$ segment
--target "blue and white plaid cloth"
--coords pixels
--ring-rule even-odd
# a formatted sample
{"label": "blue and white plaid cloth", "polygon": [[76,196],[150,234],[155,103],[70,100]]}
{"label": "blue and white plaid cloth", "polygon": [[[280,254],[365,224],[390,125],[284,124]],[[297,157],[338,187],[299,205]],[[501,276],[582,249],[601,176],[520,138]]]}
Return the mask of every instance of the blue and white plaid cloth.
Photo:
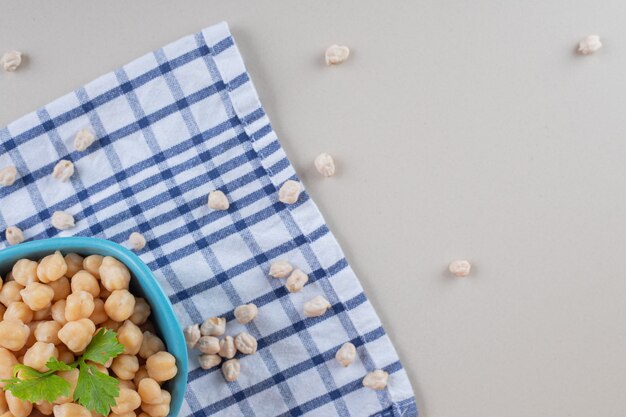
{"label": "blue and white plaid cloth", "polygon": [[[132,231],[141,231],[148,243],[139,256],[151,268],[170,299],[183,326],[214,316],[226,316],[230,335],[245,329],[258,339],[258,354],[242,357],[239,381],[226,384],[218,368],[206,371],[199,368],[195,354],[190,354],[189,386],[180,416],[417,416],[417,412],[409,380],[377,316],[318,209],[305,191],[294,206],[278,202],[277,190],[285,180],[297,178],[264,111],[226,23],[221,23],[152,52],[17,120],[0,131],[0,167],[16,165],[19,177],[13,186],[0,187],[0,231],[13,224],[21,228],[28,240],[62,236],[96,236],[124,244]],[[300,293],[287,293],[283,280],[268,278],[269,263],[277,258],[288,260],[308,274],[311,280]],[[322,293],[332,303],[332,309],[319,318],[305,318],[302,313],[304,301]],[[376,368],[390,372],[388,388],[381,392],[362,387],[363,376]],[[233,320],[233,308],[250,301],[260,307],[257,319],[245,326]],[[333,359],[338,348],[349,340],[357,346],[358,358],[350,367],[343,368]],[[73,160],[77,171],[68,183],[61,183],[50,176],[59,159]],[[51,214],[59,209],[75,215],[77,227],[61,232],[50,226]],[[215,188],[224,191],[231,203],[229,211],[211,211],[207,205],[207,193]],[[92,130],[98,139],[84,153],[73,150],[73,137],[82,127]]]}

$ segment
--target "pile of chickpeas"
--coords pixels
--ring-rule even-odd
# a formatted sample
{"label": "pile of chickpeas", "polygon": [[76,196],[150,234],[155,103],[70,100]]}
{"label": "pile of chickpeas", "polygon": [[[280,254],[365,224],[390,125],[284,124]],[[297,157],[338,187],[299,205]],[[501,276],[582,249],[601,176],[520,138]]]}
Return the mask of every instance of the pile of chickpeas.
{"label": "pile of chickpeas", "polygon": [[[120,383],[120,394],[108,417],[165,417],[169,414],[171,395],[160,385],[176,376],[177,370],[174,356],[166,352],[164,343],[155,333],[155,329],[148,320],[152,310],[147,302],[129,292],[130,272],[126,266],[113,257],[96,255],[83,257],[75,253],[62,254],[58,251],[38,261],[19,259],[0,284],[0,380],[11,378],[14,365],[21,363],[43,372],[47,371],[46,363],[52,357],[69,364],[81,355],[99,329],[106,328],[117,332],[119,341],[124,347],[123,353],[104,365],[92,363],[102,372],[116,377]],[[33,404],[16,398],[7,390],[0,397],[0,417],[20,417],[50,415],[57,417],[94,417],[98,415],[71,401],[78,377],[78,370],[56,373],[71,383],[72,389],[70,396],[49,403],[44,401]],[[0,382],[0,388],[6,383]]]}

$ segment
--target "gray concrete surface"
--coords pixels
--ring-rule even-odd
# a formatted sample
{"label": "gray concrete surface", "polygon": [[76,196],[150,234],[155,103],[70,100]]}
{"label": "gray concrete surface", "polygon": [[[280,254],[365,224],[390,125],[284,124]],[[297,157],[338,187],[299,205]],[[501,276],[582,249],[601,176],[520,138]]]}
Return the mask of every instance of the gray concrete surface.
{"label": "gray concrete surface", "polygon": [[[286,150],[344,248],[410,372],[423,417],[626,416],[626,273],[624,266],[626,243],[626,124],[626,7],[621,1],[393,1],[199,1],[109,1],[105,2],[4,0],[0,4],[0,50],[16,48],[28,53],[28,64],[16,74],[0,74],[0,126],[94,78],[164,44],[222,20],[229,22],[263,101]],[[331,43],[348,44],[354,52],[349,62],[338,68],[323,67],[322,52]],[[322,180],[311,170],[313,158],[323,150],[337,157],[339,176]],[[591,33],[600,33],[606,46],[594,56],[580,57],[572,53],[579,39]],[[467,256],[476,267],[468,279],[451,279],[445,272],[448,261]]]}

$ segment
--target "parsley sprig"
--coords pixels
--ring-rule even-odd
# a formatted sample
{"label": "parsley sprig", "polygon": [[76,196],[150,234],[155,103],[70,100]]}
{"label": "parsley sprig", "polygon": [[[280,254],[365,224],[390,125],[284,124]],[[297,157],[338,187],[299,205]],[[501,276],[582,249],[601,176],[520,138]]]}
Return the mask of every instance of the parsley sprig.
{"label": "parsley sprig", "polygon": [[33,403],[44,400],[52,403],[60,397],[69,396],[72,384],[55,373],[59,371],[79,370],[78,380],[73,395],[73,400],[90,410],[105,416],[109,414],[111,406],[115,406],[115,400],[119,395],[119,380],[101,372],[93,365],[86,362],[88,361],[103,365],[110,359],[114,358],[123,352],[124,347],[118,342],[116,332],[102,328],[95,335],[81,357],[68,365],[51,357],[46,365],[49,371],[41,372],[22,364],[18,364],[14,366],[12,379],[2,381],[7,383],[3,389],[12,393],[16,397]]}

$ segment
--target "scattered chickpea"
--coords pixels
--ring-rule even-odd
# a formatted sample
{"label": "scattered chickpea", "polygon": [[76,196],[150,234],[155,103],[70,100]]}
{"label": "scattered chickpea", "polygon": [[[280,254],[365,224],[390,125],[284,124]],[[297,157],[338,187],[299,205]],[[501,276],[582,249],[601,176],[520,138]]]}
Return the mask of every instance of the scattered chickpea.
{"label": "scattered chickpea", "polygon": [[60,160],[55,166],[52,173],[52,177],[62,182],[67,182],[72,175],[74,174],[75,170],[74,165],[71,161],[67,160]]}
{"label": "scattered chickpea", "polygon": [[53,357],[58,360],[58,351],[54,344],[37,341],[26,352],[23,360],[23,364],[31,367],[41,372],[45,372],[48,371],[46,364],[52,356]]}
{"label": "scattered chickpea", "polygon": [[184,336],[186,344],[189,349],[193,349],[196,345],[201,336],[199,324],[194,324],[185,327],[183,331]]}
{"label": "scattered chickpea", "polygon": [[585,38],[579,42],[577,52],[582,55],[589,55],[594,53],[598,51],[602,46],[599,35],[590,35]]}
{"label": "scattered chickpea", "polygon": [[248,303],[250,304],[243,305],[236,307],[234,311],[234,315],[238,322],[242,324],[246,324],[252,321],[256,317],[258,313],[258,309],[256,305],[252,303]]}
{"label": "scattered chickpea", "polygon": [[90,342],[95,331],[95,324],[88,319],[84,318],[76,321],[67,322],[61,329],[58,334],[59,339],[73,352],[76,353],[82,352]]}
{"label": "scattered chickpea", "polygon": [[217,366],[221,363],[222,359],[219,355],[215,354],[204,354],[199,356],[198,360],[201,367],[203,369],[207,370]]}
{"label": "scattered chickpea", "polygon": [[38,265],[37,270],[37,278],[43,283],[48,283],[59,279],[64,276],[67,271],[67,265],[64,258],[58,250],[56,252],[43,258]]}
{"label": "scattered chickpea", "polygon": [[220,341],[217,337],[211,336],[202,336],[198,341],[196,347],[201,353],[206,354],[216,354],[221,350]]}
{"label": "scattered chickpea", "polygon": [[[0,63],[5,71],[9,72],[13,72],[18,69],[22,62],[22,53],[18,51],[12,50],[4,53],[0,59]],[[19,417],[18,415],[14,417]]]}
{"label": "scattered chickpea", "polygon": [[130,318],[133,312],[135,304],[135,298],[130,292],[125,289],[113,291],[111,295],[107,299],[104,306],[107,314],[110,318],[116,321],[121,322]]}
{"label": "scattered chickpea", "polygon": [[139,368],[139,363],[137,357],[133,355],[122,354],[116,357],[113,361],[111,368],[116,375],[121,379],[126,380],[132,380]]}
{"label": "scattered chickpea", "polygon": [[131,355],[137,355],[141,347],[143,339],[143,335],[141,331],[138,326],[131,322],[132,321],[126,320],[122,326],[118,329],[117,336],[119,343],[123,345],[124,349],[123,353]]}
{"label": "scattered chickpea", "polygon": [[74,148],[78,151],[84,151],[95,141],[95,137],[93,133],[87,129],[82,129],[78,131],[74,139]]}
{"label": "scattered chickpea", "polygon": [[1,169],[0,170],[0,186],[9,186],[13,185],[16,179],[17,175],[17,171],[15,167],[16,166],[7,166]]}
{"label": "scattered chickpea", "polygon": [[229,202],[226,196],[222,191],[218,190],[214,190],[209,193],[208,198],[208,205],[211,209],[216,210],[227,210],[229,207]]}
{"label": "scattered chickpea", "polygon": [[325,55],[325,59],[326,65],[338,65],[346,61],[350,55],[350,51],[348,47],[339,45],[333,44],[326,49]]}
{"label": "scattered chickpea", "polygon": [[319,295],[309,301],[304,304],[304,315],[307,317],[317,317],[322,315],[332,306],[323,296]]}
{"label": "scattered chickpea", "polygon": [[69,295],[66,300],[65,317],[70,322],[82,319],[88,319],[93,312],[95,307],[93,295],[86,291],[79,291]]}
{"label": "scattered chickpea", "polygon": [[230,336],[225,336],[220,342],[220,349],[218,353],[222,358],[230,359],[234,357],[236,353],[236,348],[234,343],[234,339]]}
{"label": "scattered chickpea", "polygon": [[21,229],[15,226],[8,226],[5,232],[5,237],[7,241],[10,245],[15,245],[23,242],[24,241],[24,237],[23,233]]}
{"label": "scattered chickpea", "polygon": [[226,381],[231,382],[236,381],[240,373],[240,364],[239,360],[235,359],[231,359],[226,361],[222,364],[222,372]]}
{"label": "scattered chickpea", "polygon": [[278,193],[280,201],[286,204],[294,204],[298,199],[301,193],[302,189],[301,185],[299,182],[292,180],[287,180],[280,188]]}
{"label": "scattered chickpea", "polygon": [[141,380],[138,385],[138,392],[141,398],[141,401],[148,404],[159,404],[161,401],[161,388],[158,382],[153,379],[148,377]]}
{"label": "scattered chickpea", "polygon": [[138,326],[144,324],[147,320],[151,313],[151,309],[150,306],[145,299],[140,297],[135,297],[135,305],[133,310],[133,314],[131,315],[130,320],[131,321]]}
{"label": "scattered chickpea", "polygon": [[385,390],[388,380],[388,376],[389,376],[387,372],[382,370],[375,370],[375,371],[368,373],[364,378],[362,382],[364,387],[369,388],[375,390]]}
{"label": "scattered chickpea", "polygon": [[157,336],[151,332],[147,331],[143,332],[142,344],[139,351],[139,356],[144,359],[147,359],[157,353],[165,350],[165,346],[162,340]]}
{"label": "scattered chickpea", "polygon": [[321,153],[315,158],[314,163],[316,169],[322,176],[326,177],[330,177],[334,175],[336,170],[334,160],[330,154],[326,153]]}
{"label": "scattered chickpea", "polygon": [[144,236],[140,233],[138,232],[132,232],[129,236],[128,240],[131,248],[136,251],[140,251],[142,249],[146,246],[146,240]]}
{"label": "scattered chickpea", "polygon": [[200,328],[201,334],[204,336],[220,336],[224,334],[225,330],[226,322],[225,318],[217,317],[211,317],[203,322]]}
{"label": "scattered chickpea", "polygon": [[279,260],[272,262],[270,266],[269,275],[275,278],[285,278],[293,271],[293,266],[288,262],[284,260]]}
{"label": "scattered chickpea", "polygon": [[356,357],[356,348],[353,343],[347,342],[342,345],[340,349],[336,352],[335,359],[344,367],[346,367],[353,363]]}
{"label": "scattered chickpea", "polygon": [[75,221],[74,217],[70,214],[66,212],[62,211],[55,211],[52,216],[51,221],[52,226],[59,230],[65,230],[71,228],[75,226]]}
{"label": "scattered chickpea", "polygon": [[149,376],[159,382],[170,380],[176,375],[177,371],[176,361],[173,355],[165,351],[161,351],[149,357],[146,361],[146,368]]}
{"label": "scattered chickpea", "polygon": [[306,283],[308,282],[308,275],[299,269],[297,269],[292,272],[292,274],[288,277],[285,285],[288,291],[292,293],[301,291]]}
{"label": "scattered chickpea", "polygon": [[242,353],[248,355],[256,353],[257,349],[257,340],[250,334],[245,332],[241,332],[235,337],[234,342],[237,350]]}
{"label": "scattered chickpea", "polygon": [[449,271],[454,275],[458,277],[465,277],[469,275],[471,270],[471,264],[466,260],[456,260],[451,262],[449,266]]}
{"label": "scattered chickpea", "polygon": [[103,261],[104,257],[100,255],[90,255],[85,257],[83,261],[83,268],[88,272],[98,279],[100,279],[100,274],[99,269]]}

